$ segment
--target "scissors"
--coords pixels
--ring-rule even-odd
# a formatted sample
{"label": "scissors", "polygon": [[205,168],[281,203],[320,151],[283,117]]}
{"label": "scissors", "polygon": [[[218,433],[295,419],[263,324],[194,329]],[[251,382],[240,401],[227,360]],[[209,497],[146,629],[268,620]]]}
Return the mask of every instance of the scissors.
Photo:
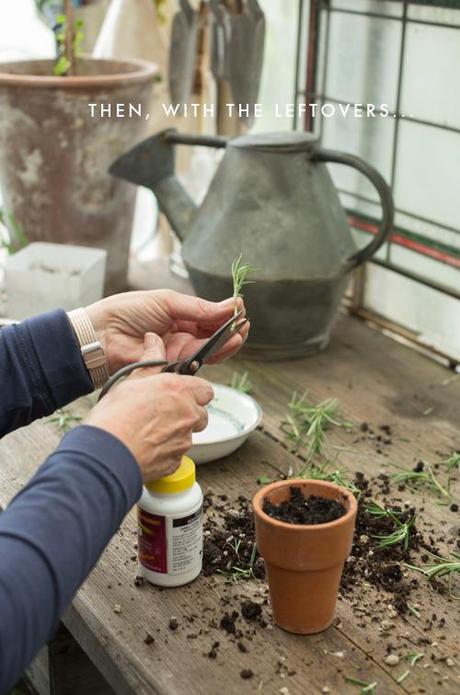
{"label": "scissors", "polygon": [[238,313],[233,316],[210,337],[196,352],[186,359],[173,362],[169,362],[164,360],[148,360],[136,362],[125,366],[113,374],[102,389],[98,400],[101,400],[119,379],[127,376],[137,369],[147,367],[163,367],[162,373],[174,373],[184,375],[195,375],[202,366],[206,360],[210,358],[219,351],[222,346],[234,335],[240,331],[247,322],[246,318],[241,319],[243,311],[242,308]]}

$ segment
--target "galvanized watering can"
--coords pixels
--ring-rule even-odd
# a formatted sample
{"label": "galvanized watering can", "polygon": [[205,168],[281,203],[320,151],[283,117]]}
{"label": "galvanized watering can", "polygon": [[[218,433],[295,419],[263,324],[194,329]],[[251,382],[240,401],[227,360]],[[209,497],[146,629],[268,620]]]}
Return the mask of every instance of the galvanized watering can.
{"label": "galvanized watering can", "polygon": [[[246,348],[247,355],[267,359],[299,357],[326,346],[336,311],[347,285],[349,272],[370,257],[384,242],[391,231],[394,211],[391,191],[380,174],[365,162],[354,156],[322,148],[312,134],[295,132],[243,136],[229,141],[221,137],[189,136],[168,130],[146,140],[116,161],[110,170],[112,174],[151,189],[175,231],[183,242],[183,256],[197,295],[213,300],[220,300],[232,294],[231,264],[242,251],[243,262],[252,264],[256,269],[251,278],[255,282],[245,287],[245,298],[251,323],[251,332]],[[345,214],[326,166],[326,161],[352,166],[370,179],[379,193],[383,210],[379,232],[364,249],[357,250],[347,223]],[[176,144],[199,145],[227,148],[200,209],[196,206],[175,176],[175,148]]]}

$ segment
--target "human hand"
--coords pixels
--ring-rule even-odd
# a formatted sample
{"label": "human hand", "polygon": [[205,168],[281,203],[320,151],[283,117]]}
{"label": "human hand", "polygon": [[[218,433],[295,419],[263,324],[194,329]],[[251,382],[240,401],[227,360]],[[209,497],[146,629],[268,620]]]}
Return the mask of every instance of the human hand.
{"label": "human hand", "polygon": [[[162,373],[158,373],[158,368],[138,369],[126,379],[115,385],[92,410],[86,420],[85,424],[103,429],[116,437],[126,445],[138,462],[144,482],[152,481],[174,472],[180,464],[182,457],[192,445],[192,432],[204,430],[209,419],[205,406],[213,399],[213,389],[207,381],[198,377]],[[165,360],[165,349],[162,340],[154,334],[146,334],[144,352],[139,357],[144,360]]]}
{"label": "human hand", "polygon": [[[219,303],[207,301],[193,296],[185,295],[169,290],[130,292],[109,297],[86,308],[87,312],[107,356],[109,372],[113,374],[123,366],[140,360],[143,352],[144,335],[148,332],[152,332],[161,337],[165,348],[166,360],[173,362],[188,357],[201,347],[208,338],[233,315],[235,305],[245,313],[243,300],[231,298]],[[240,349],[247,337],[249,330],[248,322],[208,361],[211,363],[220,362],[230,357]]]}

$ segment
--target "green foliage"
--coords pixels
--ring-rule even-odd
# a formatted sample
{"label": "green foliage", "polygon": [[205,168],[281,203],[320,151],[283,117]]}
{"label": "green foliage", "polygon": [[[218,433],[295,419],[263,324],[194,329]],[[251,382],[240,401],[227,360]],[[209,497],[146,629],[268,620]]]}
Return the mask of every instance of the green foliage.
{"label": "green foliage", "polygon": [[158,18],[162,24],[166,23],[167,19],[166,11],[167,1],[168,0],[154,0],[154,2],[156,9]]}
{"label": "green foliage", "polygon": [[68,411],[64,409],[58,409],[55,414],[48,421],[55,424],[61,433],[64,434],[71,430],[75,426],[81,422],[82,418],[81,416],[75,415]]}
{"label": "green foliage", "polygon": [[0,208],[0,227],[4,227],[8,232],[8,238],[3,237],[0,229],[0,248],[6,249],[9,254],[13,254],[25,247],[29,243],[24,231],[13,213]]}
{"label": "green foliage", "polygon": [[407,521],[401,521],[399,516],[403,513],[389,508],[383,508],[375,502],[370,502],[366,507],[366,512],[371,515],[380,518],[384,517],[389,519],[395,524],[395,529],[391,534],[383,535],[375,535],[374,538],[379,540],[377,547],[382,548],[390,546],[402,544],[406,550],[408,549],[411,535],[411,530],[414,524],[415,516],[413,516]]}
{"label": "green foliage", "polygon": [[327,482],[331,482],[352,492],[357,499],[359,499],[361,492],[350,479],[346,471],[339,468],[332,468],[333,464],[329,462],[326,462],[321,464],[311,463],[306,466],[300,473],[294,473],[292,477],[316,480],[322,480]]}
{"label": "green foliage", "polygon": [[[242,252],[240,255],[233,261],[231,269],[233,284],[233,298],[236,299],[243,296],[242,291],[243,287],[254,282],[247,279],[248,275],[256,269],[249,264],[244,264],[242,261]],[[237,309],[235,305],[235,316],[237,313]]]}
{"label": "green foliage", "polygon": [[426,464],[423,471],[417,471],[407,470],[396,465],[397,464],[391,464],[401,471],[390,476],[392,481],[397,484],[404,484],[411,489],[419,487],[426,487],[435,493],[446,497],[450,497],[450,493],[441,484],[435,475],[431,467]]}
{"label": "green foliage", "polygon": [[372,682],[367,682],[363,680],[351,677],[344,676],[345,682],[359,686],[360,686],[360,695],[375,695],[376,691],[376,688],[378,684],[376,681]]}
{"label": "green foliage", "polygon": [[230,386],[236,390],[242,393],[249,394],[252,392],[252,384],[249,378],[247,370],[244,373],[240,374],[237,371],[233,374]]}
{"label": "green foliage", "polygon": [[[55,35],[58,55],[57,61],[54,67],[54,74],[57,76],[66,76],[70,74],[75,66],[77,58],[81,55],[81,46],[84,39],[84,24],[82,20],[77,20],[74,24],[73,31],[70,31],[69,20],[65,14],[61,14],[56,17]],[[72,43],[69,52],[68,45],[69,40]]]}
{"label": "green foliage", "polygon": [[447,577],[448,579],[449,590],[450,596],[456,600],[460,600],[460,596],[452,594],[452,584],[453,580],[460,572],[460,555],[453,552],[450,558],[444,558],[433,553],[429,553],[434,560],[419,567],[414,565],[406,564],[406,567],[422,574],[431,580]]}
{"label": "green foliage", "polygon": [[302,448],[307,446],[307,458],[323,455],[325,444],[326,432],[332,426],[336,426],[351,429],[354,425],[341,419],[339,404],[336,399],[327,399],[314,406],[308,399],[308,392],[305,392],[300,398],[295,391],[288,406],[290,414],[281,421],[281,428],[286,438],[290,441],[295,452]]}

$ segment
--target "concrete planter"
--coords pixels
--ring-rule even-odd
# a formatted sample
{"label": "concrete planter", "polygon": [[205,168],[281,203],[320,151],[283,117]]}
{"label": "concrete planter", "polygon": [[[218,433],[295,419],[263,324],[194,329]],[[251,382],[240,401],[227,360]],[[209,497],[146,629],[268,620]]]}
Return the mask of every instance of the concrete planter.
{"label": "concrete planter", "polygon": [[69,245],[38,242],[29,245],[17,253],[8,257],[5,269],[5,285],[7,297],[7,316],[12,319],[24,319],[57,308],[68,310],[88,305],[102,298],[103,292],[106,261],[106,251]]}
{"label": "concrete planter", "polygon": [[[29,241],[47,241],[76,244],[106,249],[108,253],[106,287],[108,293],[126,288],[128,257],[136,189],[125,182],[112,178],[107,171],[111,163],[143,136],[151,98],[156,67],[152,63],[130,60],[121,61],[84,59],[79,62],[78,75],[69,77],[54,77],[52,71],[54,61],[40,60],[0,64],[0,181],[5,209],[13,214],[23,229]],[[127,113],[130,104],[142,107],[142,117],[123,118],[91,116],[89,103],[110,105],[113,114],[120,103]]]}

